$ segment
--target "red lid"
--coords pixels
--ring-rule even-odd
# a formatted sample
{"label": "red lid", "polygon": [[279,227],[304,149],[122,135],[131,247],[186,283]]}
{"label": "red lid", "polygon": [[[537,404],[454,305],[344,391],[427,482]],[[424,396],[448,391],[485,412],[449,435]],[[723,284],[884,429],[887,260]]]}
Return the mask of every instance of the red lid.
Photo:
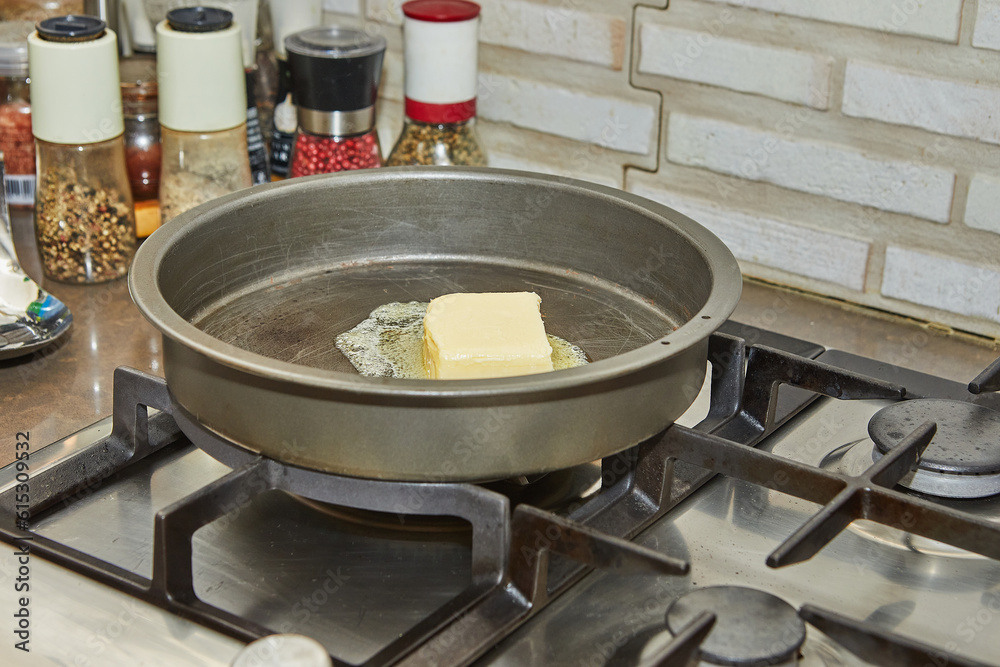
{"label": "red lid", "polygon": [[430,22],[457,22],[470,20],[476,18],[480,11],[480,6],[475,3],[464,0],[413,0],[403,4],[402,9],[406,17],[413,19]]}

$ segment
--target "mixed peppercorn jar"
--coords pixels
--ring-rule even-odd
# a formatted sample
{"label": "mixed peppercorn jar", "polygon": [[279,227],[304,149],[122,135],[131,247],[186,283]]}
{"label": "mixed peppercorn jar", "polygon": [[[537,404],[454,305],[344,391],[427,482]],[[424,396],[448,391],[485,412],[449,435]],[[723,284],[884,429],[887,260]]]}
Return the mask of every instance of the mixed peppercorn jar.
{"label": "mixed peppercorn jar", "polygon": [[290,162],[290,177],[357,169],[380,167],[383,161],[375,128],[375,105],[382,62],[386,45],[385,38],[338,26],[305,30],[291,35],[285,41],[293,87],[293,100],[297,109],[298,126]]}
{"label": "mixed peppercorn jar", "polygon": [[420,165],[451,165],[486,166],[487,159],[475,129],[477,93],[479,5],[465,0],[412,0],[402,5],[404,16],[405,104],[404,127],[386,162],[387,166]]}
{"label": "mixed peppercorn jar", "polygon": [[126,167],[116,37],[101,20],[83,15],[51,18],[39,23],[36,31],[28,38],[32,107],[32,128],[36,142],[38,173],[35,226],[44,272],[49,278],[65,282],[90,283],[116,279],[126,274],[137,244],[132,201]]}

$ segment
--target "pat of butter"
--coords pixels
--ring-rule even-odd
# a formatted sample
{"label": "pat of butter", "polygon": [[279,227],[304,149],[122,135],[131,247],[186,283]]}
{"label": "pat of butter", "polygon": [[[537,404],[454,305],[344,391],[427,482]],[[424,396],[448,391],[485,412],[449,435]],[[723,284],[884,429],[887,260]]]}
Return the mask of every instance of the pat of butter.
{"label": "pat of butter", "polygon": [[465,379],[501,377],[553,371],[552,349],[547,339],[540,313],[540,298],[536,293],[518,292],[514,293],[459,293],[445,295],[431,300],[424,319],[423,356],[428,376],[435,379]]}

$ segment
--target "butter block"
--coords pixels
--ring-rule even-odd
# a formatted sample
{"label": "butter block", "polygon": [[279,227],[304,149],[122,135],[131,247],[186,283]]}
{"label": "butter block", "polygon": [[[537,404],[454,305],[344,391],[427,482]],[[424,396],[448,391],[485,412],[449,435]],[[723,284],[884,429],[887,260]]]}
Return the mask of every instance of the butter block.
{"label": "butter block", "polygon": [[553,371],[552,349],[547,339],[540,313],[540,296],[530,292],[509,293],[456,293],[442,296],[431,300],[424,319],[423,354],[425,368],[429,377],[436,379],[465,379],[503,377]]}

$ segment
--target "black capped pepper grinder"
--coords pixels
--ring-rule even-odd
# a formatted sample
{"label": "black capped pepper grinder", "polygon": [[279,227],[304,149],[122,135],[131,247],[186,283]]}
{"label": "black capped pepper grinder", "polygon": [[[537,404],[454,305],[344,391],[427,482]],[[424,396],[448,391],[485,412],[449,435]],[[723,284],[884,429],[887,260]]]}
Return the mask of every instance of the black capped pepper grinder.
{"label": "black capped pepper grinder", "polygon": [[100,20],[90,16],[69,16],[50,18],[39,23],[35,32],[28,37],[29,66],[32,106],[32,128],[36,143],[38,174],[35,213],[36,234],[45,276],[62,282],[93,283],[116,279],[126,274],[137,244],[132,199],[127,175],[116,35]]}
{"label": "black capped pepper grinder", "polygon": [[246,117],[246,95],[240,30],[230,11],[209,7],[187,7],[169,11],[166,19],[157,25],[157,71],[162,162],[160,178],[160,212],[164,223],[194,207],[215,198],[252,185],[252,179],[247,144]]}
{"label": "black capped pepper grinder", "polygon": [[386,42],[383,37],[344,27],[325,27],[305,30],[289,36],[285,42],[293,85],[293,101],[297,109],[298,129],[291,156],[290,177],[382,166],[382,158],[375,126],[375,105]]}
{"label": "black capped pepper grinder", "polygon": [[405,117],[403,130],[386,162],[386,166],[409,165],[457,165],[486,166],[487,160],[475,130],[477,83],[478,27],[479,5],[463,0],[413,0],[402,5],[404,15]]}

